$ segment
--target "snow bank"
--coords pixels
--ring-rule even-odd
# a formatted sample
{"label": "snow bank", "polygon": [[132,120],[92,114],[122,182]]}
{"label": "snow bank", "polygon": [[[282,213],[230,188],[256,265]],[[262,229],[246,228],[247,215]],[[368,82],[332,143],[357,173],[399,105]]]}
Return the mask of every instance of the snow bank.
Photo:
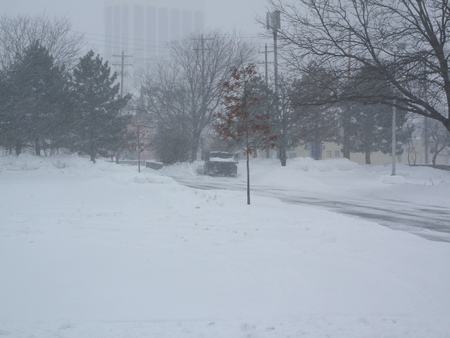
{"label": "snow bank", "polygon": [[177,163],[173,165],[168,166],[164,166],[159,172],[165,175],[179,177],[193,176],[197,176],[198,172],[197,168],[203,165],[203,162],[197,161],[193,163]]}
{"label": "snow bank", "polygon": [[47,157],[45,156],[39,157],[26,154],[22,154],[18,156],[8,156],[0,157],[0,171],[38,171],[37,175],[44,173],[59,175],[88,175],[97,174],[102,171],[116,171],[121,170],[113,163],[100,160],[95,164],[87,158],[73,155],[56,155]]}

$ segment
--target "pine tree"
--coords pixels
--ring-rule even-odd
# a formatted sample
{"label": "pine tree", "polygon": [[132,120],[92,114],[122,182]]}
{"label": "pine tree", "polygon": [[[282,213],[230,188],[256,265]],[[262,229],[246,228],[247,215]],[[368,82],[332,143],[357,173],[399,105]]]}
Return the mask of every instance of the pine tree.
{"label": "pine tree", "polygon": [[22,54],[18,55],[13,65],[4,74],[4,83],[6,93],[3,97],[4,108],[2,116],[2,125],[5,133],[3,139],[7,146],[11,147],[14,145],[17,154],[21,153],[24,146],[33,144],[36,155],[40,155],[42,150],[62,135],[57,131],[64,121],[62,117],[64,104],[67,99],[67,79],[64,67],[56,66],[54,59],[45,47],[36,41],[24,50]]}
{"label": "pine tree", "polygon": [[391,149],[390,141],[391,141],[392,108],[387,106],[378,104],[366,105],[359,103],[353,103],[349,105],[351,117],[350,122],[350,147],[352,152],[361,153],[365,153],[365,160],[366,164],[371,164],[370,155],[374,152],[381,151],[384,153],[389,153]]}
{"label": "pine tree", "polygon": [[[322,158],[322,143],[328,141],[335,141],[337,134],[339,116],[336,108],[324,103],[328,97],[332,95],[337,86],[333,78],[333,74],[315,62],[311,62],[308,66],[307,71],[300,79],[294,81],[293,88],[290,99],[294,111],[292,115],[294,120],[296,133],[302,143],[311,145],[311,154],[314,159],[318,160]],[[324,90],[324,83],[328,84]]]}
{"label": "pine tree", "polygon": [[[350,84],[351,87],[346,90],[353,95],[359,97],[359,101],[352,101],[347,104],[350,115],[350,126],[349,130],[350,142],[350,147],[353,152],[365,154],[366,165],[371,163],[370,154],[379,151],[386,154],[391,152],[392,132],[392,115],[393,111],[392,106],[370,101],[364,102],[361,98],[372,95],[373,91],[383,92],[387,95],[392,95],[392,90],[386,81],[380,79],[376,73],[371,68],[364,68],[355,76]],[[396,119],[397,137],[397,142],[406,142],[411,136],[411,132],[403,128],[407,120],[407,113],[403,110],[397,109]],[[397,154],[401,154],[402,149],[397,146]]]}
{"label": "pine tree", "polygon": [[119,89],[119,84],[115,84],[117,76],[116,73],[112,75],[107,61],[103,62],[99,55],[95,56],[93,51],[89,51],[85,56],[81,58],[74,70],[72,83],[73,85],[74,97],[73,112],[75,116],[75,121],[72,138],[72,149],[90,156],[91,161],[95,162],[96,156],[107,156],[121,144],[121,140],[125,134],[128,117],[121,116],[120,112],[126,105],[130,98],[129,94],[122,98],[118,97]]}

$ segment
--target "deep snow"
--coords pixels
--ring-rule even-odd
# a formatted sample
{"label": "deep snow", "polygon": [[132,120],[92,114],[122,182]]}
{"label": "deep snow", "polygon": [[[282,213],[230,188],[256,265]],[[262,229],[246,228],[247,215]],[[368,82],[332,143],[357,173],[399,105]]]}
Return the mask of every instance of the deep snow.
{"label": "deep snow", "polygon": [[[117,337],[326,337],[450,337],[450,244],[427,240],[406,232],[392,230],[375,223],[308,206],[285,204],[276,199],[252,195],[252,205],[247,207],[244,192],[223,190],[195,190],[177,184],[170,176],[188,176],[201,180],[196,174],[196,165],[177,165],[157,171],[145,169],[139,174],[135,167],[99,162],[94,165],[86,159],[70,156],[40,158],[22,156],[0,158],[0,336],[19,338],[40,337],[88,338]],[[362,166],[346,160],[314,161],[310,159],[295,159],[283,168],[274,160],[252,160],[252,183],[306,190],[319,195],[384,198],[443,207],[449,205],[450,172],[424,168],[398,167],[398,176],[389,176],[390,168],[381,166]],[[245,181],[244,174],[234,180]],[[241,162],[239,171],[246,170]]]}

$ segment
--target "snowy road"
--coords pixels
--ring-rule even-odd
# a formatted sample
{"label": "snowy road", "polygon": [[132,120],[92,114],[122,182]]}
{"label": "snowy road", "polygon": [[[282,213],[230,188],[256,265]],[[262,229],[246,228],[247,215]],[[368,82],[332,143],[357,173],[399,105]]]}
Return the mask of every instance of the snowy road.
{"label": "snowy road", "polygon": [[[374,221],[391,229],[407,231],[431,240],[450,242],[450,210],[441,206],[423,205],[390,199],[370,198],[350,198],[346,196],[328,196],[324,194],[315,194],[310,191],[303,191],[276,187],[268,185],[252,185],[252,193],[266,196],[275,197],[287,203],[312,205],[329,210]],[[197,189],[215,189],[246,190],[246,184],[233,178],[201,176],[196,178],[174,177],[181,184]]]}

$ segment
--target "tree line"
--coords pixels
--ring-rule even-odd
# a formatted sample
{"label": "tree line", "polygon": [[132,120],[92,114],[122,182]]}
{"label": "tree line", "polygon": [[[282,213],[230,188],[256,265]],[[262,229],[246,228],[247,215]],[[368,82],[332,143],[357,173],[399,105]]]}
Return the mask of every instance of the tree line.
{"label": "tree line", "polygon": [[[420,135],[433,153],[433,163],[438,152],[449,146],[450,76],[448,65],[448,37],[450,12],[448,1],[432,0],[426,2],[417,0],[387,1],[354,1],[300,0],[295,2],[282,0],[268,0],[270,11],[279,13],[282,25],[275,30],[281,45],[280,52],[283,70],[278,79],[279,89],[277,94],[266,84],[266,105],[258,104],[260,110],[270,112],[271,133],[276,136],[275,145],[282,165],[286,165],[287,149],[302,145],[318,148],[325,140],[341,144],[343,157],[350,157],[351,152],[364,153],[368,164],[372,152],[391,153],[394,107],[396,111],[395,147],[397,155],[403,151],[402,144],[413,148],[412,138]],[[205,136],[216,136],[214,126],[214,112],[220,112],[226,104],[224,85],[236,69],[243,70],[251,64],[257,63],[255,49],[242,51],[243,45],[230,46],[222,40],[220,44],[213,45],[220,38],[212,34],[190,37],[171,46],[172,63],[161,64],[155,72],[149,71],[143,85],[143,109],[158,128],[155,141],[158,145],[158,151],[169,162],[195,159],[199,144],[204,147]],[[417,123],[417,116],[426,117],[425,129],[422,123]],[[220,142],[213,138],[209,146],[220,147]],[[229,57],[226,62],[217,63],[225,54]],[[214,77],[219,69],[226,78]],[[176,129],[191,131],[180,136]],[[261,26],[267,27],[265,20],[260,19]],[[268,29],[268,37],[275,33]]]}
{"label": "tree line", "polygon": [[[273,80],[260,75],[255,65],[258,61],[257,46],[235,35],[227,35],[217,31],[191,35],[169,44],[169,58],[136,71],[136,98],[119,97],[115,74],[111,74],[108,64],[91,51],[76,63],[73,57],[80,49],[80,36],[71,36],[66,20],[52,22],[44,17],[37,21],[24,18],[0,19],[0,41],[5,44],[0,49],[1,73],[0,144],[19,153],[26,147],[33,147],[36,154],[62,148],[96,157],[118,153],[129,147],[136,128],[140,153],[142,144],[151,147],[157,158],[166,164],[196,160],[199,152],[233,147],[251,153],[268,147],[267,143],[259,144],[262,134],[257,132],[243,145],[235,130],[263,131],[271,146],[276,148],[281,165],[286,165],[288,150],[302,144],[316,150],[326,141],[339,143],[346,158],[352,152],[364,153],[368,164],[372,152],[390,153],[392,138],[392,110],[396,109],[396,148],[399,153],[421,126],[408,120],[413,116],[426,116],[427,126],[422,135],[436,154],[448,145],[450,86],[448,63],[448,28],[450,13],[447,1],[431,0],[427,2],[416,0],[351,1],[301,0],[294,2],[279,0],[268,0],[269,8],[281,16],[281,25],[267,34],[276,33],[281,44],[282,73],[276,79],[279,84],[276,93],[272,86]],[[21,29],[30,30],[38,25],[45,36],[30,34],[19,44],[6,37]],[[128,101],[132,104],[134,115],[132,119],[123,113]],[[243,85],[230,88],[231,83],[242,79],[251,70]],[[64,40],[57,43],[50,39],[57,31]],[[148,144],[141,140],[144,130],[151,135]]]}
{"label": "tree line", "polygon": [[[6,33],[16,32],[15,28],[20,27],[27,39],[6,40],[8,44],[1,49],[2,67],[0,73],[0,145],[18,156],[26,148],[32,148],[37,155],[53,153],[61,149],[88,155],[93,162],[99,156],[110,156],[119,150],[126,140],[124,136],[130,118],[120,113],[130,99],[130,95],[118,97],[119,86],[116,82],[116,74],[112,74],[108,63],[99,56],[90,51],[75,63],[73,53],[79,53],[80,37],[68,37],[68,22],[64,20],[50,23],[46,17],[39,17],[34,20],[19,17],[14,20],[2,18],[0,25],[3,30],[0,36],[5,39]],[[39,35],[35,35],[35,28],[30,22],[42,28]],[[38,36],[42,38],[30,42],[28,38]],[[59,34],[54,41],[50,39],[56,31]],[[50,40],[53,49],[46,47]]]}
{"label": "tree line", "polygon": [[[382,79],[373,78],[364,89],[357,80],[370,76],[371,69],[361,69],[352,81],[342,86],[342,82],[336,81],[334,71],[317,62],[308,62],[308,72],[293,72],[288,76],[280,76],[278,96],[256,67],[257,57],[256,46],[244,42],[233,36],[229,37],[215,32],[187,37],[170,45],[170,60],[162,62],[153,68],[146,68],[139,77],[140,97],[136,104],[153,133],[151,144],[158,158],[166,164],[195,160],[199,151],[241,149],[246,154],[256,155],[257,151],[267,149],[267,145],[258,143],[261,134],[248,138],[244,147],[240,142],[245,135],[238,135],[243,125],[257,131],[261,129],[263,119],[268,128],[265,132],[271,141],[272,148],[276,148],[282,166],[286,165],[288,150],[300,145],[315,145],[319,147],[326,141],[343,144],[342,127],[343,115],[349,117],[350,126],[348,133],[352,152],[366,153],[366,161],[370,164],[370,154],[379,151],[389,153],[391,149],[391,118],[392,106],[385,103],[373,103],[350,100],[335,102],[328,101],[335,91],[351,91],[354,86],[359,86],[361,91],[367,94],[383,87],[386,92],[390,91],[388,82]],[[397,117],[398,141],[398,154],[402,151],[400,142],[407,142],[413,130],[407,128],[407,111],[400,111]],[[235,99],[240,98],[246,104],[230,108],[230,83],[237,78],[247,77],[246,84],[233,94]],[[226,114],[234,110],[233,118]],[[225,117],[228,130],[224,132]],[[326,83],[328,88],[321,87]]]}
{"label": "tree line", "polygon": [[122,98],[118,98],[119,85],[115,84],[116,75],[111,73],[107,62],[103,62],[99,55],[95,56],[93,51],[88,52],[69,73],[64,65],[58,66],[50,53],[39,41],[35,41],[16,57],[10,67],[2,71],[0,78],[0,144],[18,156],[25,147],[32,147],[38,156],[46,152],[54,152],[59,149],[67,149],[73,152],[89,155],[94,163],[97,156],[110,156],[120,147],[128,122],[128,117],[120,115],[120,110],[124,108],[130,98],[128,95]]}
{"label": "tree line", "polygon": [[[315,76],[308,65],[313,62],[328,70],[331,75],[329,81],[316,81],[315,85],[323,91],[330,93],[326,97],[320,96],[308,100],[308,106],[318,106],[328,104],[347,106],[343,112],[342,125],[345,137],[342,141],[344,154],[351,150],[356,151],[361,148],[350,143],[353,129],[354,109],[382,106],[395,107],[397,111],[412,114],[416,119],[420,116],[425,123],[415,124],[417,131],[433,153],[433,164],[438,152],[450,146],[450,88],[449,55],[450,5],[448,0],[370,0],[358,1],[298,0],[294,2],[283,0],[267,0],[270,10],[279,14],[282,25],[276,31],[279,40],[284,48],[283,57],[290,71]],[[398,130],[400,138],[409,130]],[[369,114],[368,118],[374,118],[373,114]],[[260,19],[261,24],[265,24],[264,20]]]}

